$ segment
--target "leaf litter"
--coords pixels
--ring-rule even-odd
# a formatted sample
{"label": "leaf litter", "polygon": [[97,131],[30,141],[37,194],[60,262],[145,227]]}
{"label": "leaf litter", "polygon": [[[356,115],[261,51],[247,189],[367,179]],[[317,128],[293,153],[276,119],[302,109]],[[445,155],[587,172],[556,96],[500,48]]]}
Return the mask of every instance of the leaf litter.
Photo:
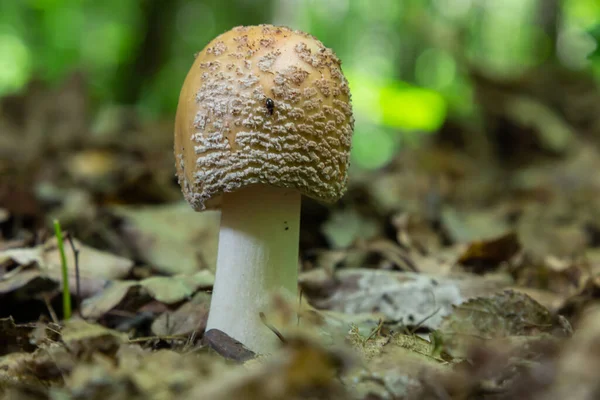
{"label": "leaf litter", "polygon": [[[22,94],[0,99],[0,299],[0,397],[10,399],[313,399],[584,399],[600,397],[595,373],[600,363],[597,347],[600,258],[600,183],[593,171],[600,169],[600,156],[588,129],[564,99],[544,100],[553,94],[533,87],[506,86],[500,79],[472,73],[486,125],[476,139],[469,123],[451,117],[436,135],[423,139],[420,147],[405,147],[384,170],[355,173],[346,196],[337,206],[325,206],[308,199],[304,200],[301,234],[300,305],[275,298],[263,320],[285,340],[271,356],[256,355],[218,331],[205,332],[214,275],[219,218],[218,212],[193,213],[183,201],[173,177],[172,120],[143,122],[131,108],[108,106],[89,112],[85,79],[77,74],[55,89],[35,82]],[[69,273],[73,283],[78,265],[79,287],[69,286],[75,298],[76,318],[63,322],[60,307],[61,278],[57,248],[49,227],[53,218],[60,218],[78,254],[67,246]],[[494,126],[504,126],[514,151],[502,153]]]}

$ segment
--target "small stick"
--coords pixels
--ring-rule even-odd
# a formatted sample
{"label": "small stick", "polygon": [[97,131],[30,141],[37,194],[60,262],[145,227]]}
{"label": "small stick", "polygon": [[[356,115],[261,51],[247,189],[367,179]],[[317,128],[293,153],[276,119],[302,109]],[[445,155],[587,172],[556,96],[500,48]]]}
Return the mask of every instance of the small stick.
{"label": "small stick", "polygon": [[58,325],[59,321],[57,316],[52,306],[47,293],[44,293],[42,296],[43,299],[53,322]]}
{"label": "small stick", "polygon": [[62,277],[63,291],[62,295],[63,299],[63,320],[70,320],[72,308],[71,303],[71,298],[69,288],[69,284],[67,264],[66,255],[65,256],[63,236],[59,221],[56,219],[53,221],[54,225],[55,235],[57,239],[57,243],[60,255],[61,261]]}
{"label": "small stick", "polygon": [[379,334],[383,326],[384,322],[384,321],[381,317],[378,322],[378,324],[375,328],[370,334],[364,341],[363,344],[367,342],[372,339],[375,335]]}
{"label": "small stick", "polygon": [[264,325],[270,329],[279,339],[282,343],[287,343],[287,341],[281,333],[273,326],[268,323],[265,314],[262,312],[259,313],[260,318]]}
{"label": "small stick", "polygon": [[[80,305],[82,300],[80,289],[80,279],[79,258],[80,250],[75,247],[73,239],[71,234],[68,232],[66,236],[68,240],[74,256],[75,264],[76,289],[76,299]],[[79,310],[79,314],[81,317],[81,313]]]}

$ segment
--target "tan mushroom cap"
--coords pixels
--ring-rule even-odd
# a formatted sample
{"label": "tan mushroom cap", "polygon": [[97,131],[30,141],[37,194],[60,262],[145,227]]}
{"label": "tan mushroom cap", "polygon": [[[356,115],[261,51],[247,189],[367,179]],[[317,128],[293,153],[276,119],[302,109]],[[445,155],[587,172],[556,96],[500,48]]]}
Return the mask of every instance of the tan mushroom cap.
{"label": "tan mushroom cap", "polygon": [[198,54],[181,90],[175,124],[175,152],[177,172],[184,196],[195,210],[218,207],[222,193],[232,192],[245,186],[258,183],[296,189],[303,194],[325,202],[334,202],[342,196],[346,188],[353,120],[348,83],[342,73],[339,59],[317,39],[303,32],[267,25],[234,28],[213,40]]}

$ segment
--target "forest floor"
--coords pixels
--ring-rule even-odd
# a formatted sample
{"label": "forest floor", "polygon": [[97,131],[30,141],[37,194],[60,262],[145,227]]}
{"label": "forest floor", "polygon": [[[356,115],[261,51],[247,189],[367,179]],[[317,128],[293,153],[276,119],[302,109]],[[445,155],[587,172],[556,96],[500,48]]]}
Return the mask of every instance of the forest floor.
{"label": "forest floor", "polygon": [[[214,275],[219,221],[218,211],[195,213],[183,200],[174,175],[171,121],[143,123],[132,109],[106,106],[91,118],[84,81],[77,75],[53,90],[35,82],[24,94],[0,99],[0,397],[8,399],[326,399],[600,399],[598,376],[600,365],[600,221],[600,158],[595,131],[600,129],[597,93],[577,80],[554,81],[556,97],[541,85],[509,86],[475,77],[482,111],[476,123],[450,119],[438,134],[425,138],[421,146],[404,148],[389,166],[375,172],[353,172],[347,194],[338,204],[330,206],[303,199],[300,244],[302,305],[276,301],[267,318],[273,328],[285,333],[281,348],[268,357],[222,357],[203,340]],[[63,319],[61,258],[51,223],[56,219],[63,225],[74,314],[70,320]]]}

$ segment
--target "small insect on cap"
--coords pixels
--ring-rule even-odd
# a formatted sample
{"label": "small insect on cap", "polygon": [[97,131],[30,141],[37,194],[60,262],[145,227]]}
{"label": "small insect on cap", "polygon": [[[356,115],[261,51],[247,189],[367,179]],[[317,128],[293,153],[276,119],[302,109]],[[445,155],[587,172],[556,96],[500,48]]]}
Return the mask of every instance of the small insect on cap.
{"label": "small insect on cap", "polygon": [[221,195],[251,184],[266,184],[288,188],[295,188],[303,194],[325,202],[334,202],[341,197],[346,188],[350,148],[354,122],[348,84],[340,68],[341,63],[334,53],[315,38],[303,32],[267,25],[235,28],[217,37],[199,53],[186,78],[180,94],[175,126],[175,153],[178,178],[186,199],[195,210],[219,207]]}

